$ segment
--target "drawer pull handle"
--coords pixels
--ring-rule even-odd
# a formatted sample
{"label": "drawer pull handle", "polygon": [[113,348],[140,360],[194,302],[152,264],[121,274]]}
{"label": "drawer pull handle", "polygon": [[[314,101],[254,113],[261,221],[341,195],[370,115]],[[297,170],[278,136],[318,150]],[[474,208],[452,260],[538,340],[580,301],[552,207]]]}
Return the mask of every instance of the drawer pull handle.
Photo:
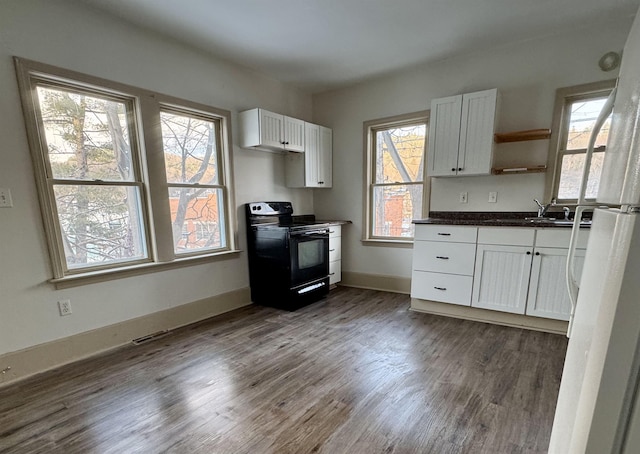
{"label": "drawer pull handle", "polygon": [[441,287],[435,287],[433,288],[439,290],[443,291],[445,291],[448,289]]}
{"label": "drawer pull handle", "polygon": [[443,236],[451,236],[451,234],[449,233],[443,233],[439,232],[438,235]]}
{"label": "drawer pull handle", "polygon": [[450,257],[442,256],[436,256],[437,260],[438,259],[448,260],[449,258]]}

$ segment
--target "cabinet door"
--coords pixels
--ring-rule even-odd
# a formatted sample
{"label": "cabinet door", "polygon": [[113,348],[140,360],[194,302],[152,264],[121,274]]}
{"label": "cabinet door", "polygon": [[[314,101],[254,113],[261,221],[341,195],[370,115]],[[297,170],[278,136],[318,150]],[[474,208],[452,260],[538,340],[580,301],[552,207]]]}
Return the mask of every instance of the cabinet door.
{"label": "cabinet door", "polygon": [[[566,268],[568,249],[564,248],[536,248],[534,253],[527,304],[526,314],[528,315],[569,321],[571,309],[566,280]],[[584,262],[585,250],[576,250],[576,276],[580,276]]]}
{"label": "cabinet door", "polygon": [[473,288],[472,306],[476,307],[520,314],[524,314],[526,306],[528,285],[532,261],[532,248],[523,246],[507,246],[478,244],[477,249]]}
{"label": "cabinet door", "polygon": [[329,188],[332,187],[332,129],[321,126],[319,127],[320,133],[320,137],[318,155],[318,174],[321,187]]}
{"label": "cabinet door", "polygon": [[285,116],[283,118],[283,128],[284,148],[289,151],[301,152],[305,152],[305,121]]}
{"label": "cabinet door", "polygon": [[431,107],[429,133],[428,164],[428,176],[452,176],[457,174],[458,162],[458,155],[460,135],[460,127],[462,104],[462,95],[449,97],[432,100]]}
{"label": "cabinet door", "polygon": [[320,181],[321,181],[319,165],[320,141],[320,126],[309,123],[305,123],[305,141],[304,164],[304,174],[305,176],[304,187],[321,187]]}
{"label": "cabinet door", "polygon": [[497,96],[497,88],[463,95],[461,115],[459,152],[458,161],[458,175],[473,175],[490,174],[492,165],[496,110]]}
{"label": "cabinet door", "polygon": [[283,124],[284,116],[262,109],[260,109],[260,145],[267,147],[271,147],[277,149],[283,149],[284,144],[283,143]]}

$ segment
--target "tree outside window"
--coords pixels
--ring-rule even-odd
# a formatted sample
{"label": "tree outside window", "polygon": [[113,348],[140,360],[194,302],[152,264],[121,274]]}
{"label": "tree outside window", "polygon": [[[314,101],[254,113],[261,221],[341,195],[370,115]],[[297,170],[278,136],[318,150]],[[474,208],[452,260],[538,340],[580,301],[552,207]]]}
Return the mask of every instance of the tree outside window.
{"label": "tree outside window", "polygon": [[369,126],[370,143],[368,152],[370,164],[369,186],[368,190],[369,200],[369,232],[368,239],[391,239],[408,240],[414,237],[414,226],[411,220],[423,217],[423,196],[425,192],[425,173],[427,121],[425,116]]}
{"label": "tree outside window", "polygon": [[74,282],[106,275],[114,271],[128,272],[134,264],[136,270],[158,262],[169,262],[234,251],[233,222],[229,215],[233,204],[229,186],[232,179],[229,132],[230,112],[35,62],[15,58],[48,245],[52,261],[53,277],[56,282],[72,276]]}

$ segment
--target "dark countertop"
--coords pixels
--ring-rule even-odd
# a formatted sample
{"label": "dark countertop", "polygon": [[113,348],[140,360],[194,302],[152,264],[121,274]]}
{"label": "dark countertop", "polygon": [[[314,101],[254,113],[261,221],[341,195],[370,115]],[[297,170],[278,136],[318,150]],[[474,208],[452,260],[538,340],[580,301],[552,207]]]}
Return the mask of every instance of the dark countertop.
{"label": "dark countertop", "polygon": [[[573,224],[572,220],[566,221],[562,212],[552,212],[547,215],[553,219],[526,219],[528,218],[536,218],[537,212],[458,212],[441,211],[437,212],[431,212],[429,217],[425,219],[418,219],[411,221],[415,224],[458,225],[480,226],[533,227],[571,228]],[[580,227],[589,228],[592,220],[584,218]],[[592,213],[584,213],[589,215]]]}

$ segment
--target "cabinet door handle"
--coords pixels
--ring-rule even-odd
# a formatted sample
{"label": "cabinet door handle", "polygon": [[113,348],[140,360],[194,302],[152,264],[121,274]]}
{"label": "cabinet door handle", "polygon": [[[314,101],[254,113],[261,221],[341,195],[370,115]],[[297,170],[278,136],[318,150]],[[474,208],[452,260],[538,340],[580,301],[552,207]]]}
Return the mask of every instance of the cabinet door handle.
{"label": "cabinet door handle", "polygon": [[540,252],[535,252],[536,257],[537,256],[540,256],[541,255]]}
{"label": "cabinet door handle", "polygon": [[329,249],[329,252],[333,252],[337,249]]}
{"label": "cabinet door handle", "polygon": [[451,171],[454,172],[457,170],[454,168],[452,168]]}
{"label": "cabinet door handle", "polygon": [[527,251],[526,253],[527,255],[531,255],[531,251]]}
{"label": "cabinet door handle", "polygon": [[333,273],[329,273],[330,276],[332,276],[336,274],[334,271]]}
{"label": "cabinet door handle", "polygon": [[462,171],[464,169],[460,167],[461,168],[456,169],[459,171]]}
{"label": "cabinet door handle", "polygon": [[447,289],[442,287],[438,287],[434,286],[434,290],[435,289],[443,291],[446,291]]}
{"label": "cabinet door handle", "polygon": [[449,258],[450,257],[442,256],[436,256],[437,260],[438,259],[448,260]]}
{"label": "cabinet door handle", "polygon": [[330,234],[335,233],[335,231],[331,231],[331,229],[329,232]]}

